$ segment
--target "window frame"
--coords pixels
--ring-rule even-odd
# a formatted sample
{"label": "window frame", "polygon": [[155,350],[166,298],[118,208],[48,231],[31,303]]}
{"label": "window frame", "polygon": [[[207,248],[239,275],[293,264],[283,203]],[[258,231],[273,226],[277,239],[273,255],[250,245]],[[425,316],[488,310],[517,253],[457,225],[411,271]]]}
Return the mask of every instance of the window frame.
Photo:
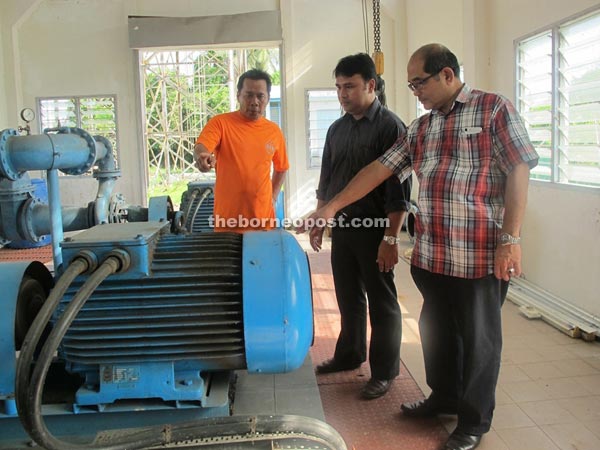
{"label": "window frame", "polygon": [[[550,154],[551,161],[549,165],[550,171],[549,179],[544,179],[540,177],[530,178],[531,182],[562,189],[589,192],[600,191],[600,185],[584,184],[580,182],[560,181],[560,154],[561,150],[559,131],[560,125],[558,116],[561,112],[560,101],[560,94],[561,78],[559,61],[561,57],[560,48],[560,41],[561,31],[567,27],[576,26],[591,17],[597,17],[600,13],[600,7],[594,6],[583,11],[560,20],[515,39],[513,43],[514,81],[515,107],[522,117],[521,105],[522,101],[520,72],[521,62],[519,57],[520,53],[520,46],[530,40],[550,34],[551,46],[550,64],[551,68],[550,78],[551,90],[550,94],[551,102],[550,137],[551,135]],[[592,181],[600,184],[600,179]]]}

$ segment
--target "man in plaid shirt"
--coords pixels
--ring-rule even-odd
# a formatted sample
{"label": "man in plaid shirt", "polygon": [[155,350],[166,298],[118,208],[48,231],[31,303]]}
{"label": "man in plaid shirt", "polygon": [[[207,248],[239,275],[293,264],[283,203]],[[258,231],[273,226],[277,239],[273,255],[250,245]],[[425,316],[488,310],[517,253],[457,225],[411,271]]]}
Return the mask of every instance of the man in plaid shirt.
{"label": "man in plaid shirt", "polygon": [[502,343],[501,326],[501,307],[505,298],[510,277],[521,274],[520,228],[525,209],[530,169],[536,166],[538,158],[521,120],[510,101],[499,95],[472,89],[460,80],[458,58],[443,45],[429,44],[420,48],[411,56],[407,68],[409,87],[430,113],[418,118],[385,154],[359,172],[346,188],[313,215],[313,219],[329,219],[340,209],[360,198],[394,173],[403,181],[415,172],[419,182],[418,212],[415,224],[416,240],[411,263],[411,274],[424,299],[419,323],[428,385],[432,388],[431,396],[421,401],[401,405],[405,416],[426,417],[441,414],[458,414],[458,425],[443,448],[450,450],[469,450],[478,447],[482,435],[490,429],[495,402],[495,391],[500,365]]}

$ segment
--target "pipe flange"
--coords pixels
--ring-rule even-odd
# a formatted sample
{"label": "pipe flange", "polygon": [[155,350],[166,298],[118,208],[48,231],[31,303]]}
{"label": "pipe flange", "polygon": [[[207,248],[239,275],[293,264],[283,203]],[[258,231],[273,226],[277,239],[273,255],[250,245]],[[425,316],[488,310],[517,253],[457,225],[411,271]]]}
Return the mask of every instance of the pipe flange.
{"label": "pipe flange", "polygon": [[24,240],[35,243],[40,243],[45,236],[44,235],[40,236],[35,233],[33,219],[33,210],[36,205],[41,204],[45,204],[40,199],[29,197],[20,208],[18,227],[21,235]]}
{"label": "pipe flange", "polygon": [[116,179],[121,177],[121,171],[119,170],[106,170],[94,169],[93,174],[93,178],[100,180],[109,179],[113,178]]}
{"label": "pipe flange", "polygon": [[96,144],[94,138],[87,132],[81,128],[71,127],[59,127],[61,128],[49,129],[44,129],[44,134],[48,131],[55,131],[59,134],[74,134],[79,136],[85,140],[90,151],[86,162],[82,166],[73,168],[59,169],[64,173],[70,175],[80,175],[89,171],[94,165],[96,161],[97,152],[96,151]]}
{"label": "pipe flange", "polygon": [[8,146],[8,138],[14,136],[18,136],[18,132],[14,129],[6,129],[1,131],[0,132],[0,172],[7,178],[13,181],[19,179],[19,172],[15,170],[12,164],[11,160],[9,156]]}

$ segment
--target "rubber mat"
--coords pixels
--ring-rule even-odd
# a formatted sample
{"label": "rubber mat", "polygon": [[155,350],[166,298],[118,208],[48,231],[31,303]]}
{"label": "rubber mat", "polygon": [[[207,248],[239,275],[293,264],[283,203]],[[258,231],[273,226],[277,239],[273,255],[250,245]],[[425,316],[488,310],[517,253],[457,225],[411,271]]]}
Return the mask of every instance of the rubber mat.
{"label": "rubber mat", "polygon": [[[349,449],[356,450],[413,450],[428,449],[435,450],[441,448],[448,438],[448,433],[437,418],[425,419],[410,419],[403,416],[400,411],[401,403],[423,399],[422,391],[402,363],[400,376],[395,380],[386,396],[373,400],[364,400],[360,398],[360,390],[370,377],[369,363],[364,364],[357,370],[316,376],[327,424],[333,425],[345,439]],[[311,357],[315,366],[332,357],[339,330],[339,314],[333,284],[330,265],[330,251],[325,249],[318,253],[308,250],[312,275],[315,316],[315,341],[311,351]]]}
{"label": "rubber mat", "polygon": [[11,249],[6,247],[0,248],[0,262],[21,261],[39,261],[44,264],[52,261],[52,245],[47,245],[41,247],[25,249]]}

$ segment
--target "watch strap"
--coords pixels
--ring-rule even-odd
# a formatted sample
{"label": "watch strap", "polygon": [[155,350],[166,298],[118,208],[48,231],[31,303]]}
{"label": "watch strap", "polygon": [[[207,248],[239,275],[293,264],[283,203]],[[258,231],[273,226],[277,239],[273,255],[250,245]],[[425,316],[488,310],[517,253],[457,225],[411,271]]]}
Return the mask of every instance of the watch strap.
{"label": "watch strap", "polygon": [[384,241],[389,244],[392,245],[398,244],[400,240],[398,237],[390,235],[387,235],[383,236],[383,241]]}
{"label": "watch strap", "polygon": [[501,245],[515,245],[520,244],[521,238],[519,237],[513,236],[510,234],[505,232],[501,232],[499,236],[498,241]]}

